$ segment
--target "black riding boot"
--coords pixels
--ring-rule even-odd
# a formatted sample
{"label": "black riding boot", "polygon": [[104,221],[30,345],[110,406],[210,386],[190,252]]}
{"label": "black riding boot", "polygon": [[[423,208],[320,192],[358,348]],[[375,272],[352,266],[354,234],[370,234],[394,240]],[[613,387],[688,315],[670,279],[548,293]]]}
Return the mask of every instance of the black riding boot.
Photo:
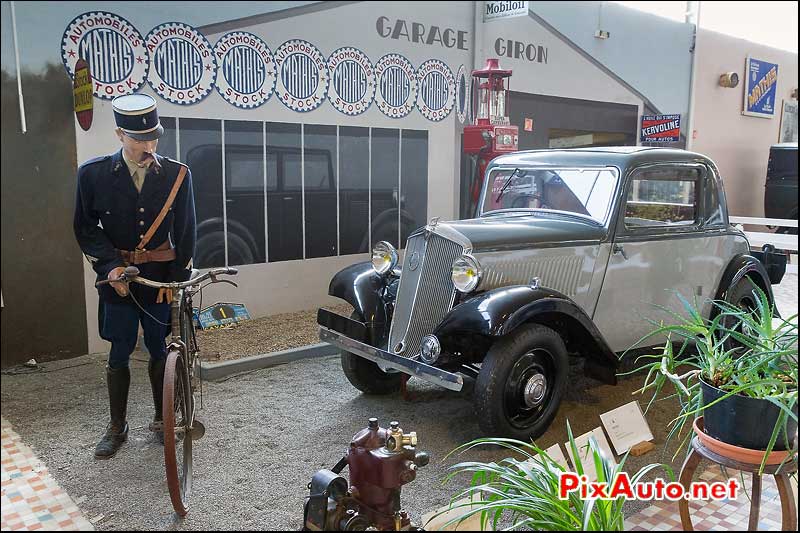
{"label": "black riding boot", "polygon": [[105,435],[97,445],[95,451],[95,457],[99,459],[107,459],[113,457],[117,451],[127,439],[128,427],[126,419],[127,403],[130,381],[130,369],[126,367],[117,369],[106,367],[106,372],[110,409],[110,421],[107,427]]}
{"label": "black riding boot", "polygon": [[[154,424],[159,424],[162,422],[163,390],[164,371],[165,367],[166,359],[154,359],[150,358],[148,368],[153,398],[155,412],[153,420]],[[155,434],[157,441],[163,444],[164,440],[163,431],[156,431]]]}

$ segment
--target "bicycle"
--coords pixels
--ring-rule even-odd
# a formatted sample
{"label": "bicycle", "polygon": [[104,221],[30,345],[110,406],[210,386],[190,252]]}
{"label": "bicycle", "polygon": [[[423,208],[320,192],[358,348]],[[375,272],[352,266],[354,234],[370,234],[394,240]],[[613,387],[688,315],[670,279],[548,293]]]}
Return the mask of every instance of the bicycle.
{"label": "bicycle", "polygon": [[[195,397],[196,382],[195,369],[199,362],[193,317],[192,297],[211,283],[228,283],[236,287],[237,283],[216,277],[222,275],[236,275],[238,270],[230,267],[213,269],[203,274],[193,269],[191,278],[184,282],[156,282],[139,276],[139,269],[134,266],[128,266],[121,277],[113,281],[134,282],[153,288],[166,288],[177,292],[170,304],[171,341],[167,347],[167,355],[164,373],[162,413],[162,421],[151,423],[148,430],[155,432],[163,430],[164,444],[164,458],[167,482],[171,501],[175,512],[182,517],[188,513],[188,501],[192,487],[192,442],[201,439],[205,433],[205,426],[195,416]],[[111,280],[102,280],[95,285],[108,284]],[[201,284],[210,279],[210,283]]]}

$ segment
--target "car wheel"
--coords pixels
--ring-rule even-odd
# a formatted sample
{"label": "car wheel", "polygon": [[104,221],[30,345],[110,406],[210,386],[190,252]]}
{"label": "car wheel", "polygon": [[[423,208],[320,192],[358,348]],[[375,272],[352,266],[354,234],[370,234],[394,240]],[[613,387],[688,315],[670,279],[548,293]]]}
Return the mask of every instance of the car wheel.
{"label": "car wheel", "polygon": [[[376,363],[349,352],[341,351],[341,365],[344,373],[350,383],[356,388],[365,394],[380,395],[387,395],[400,391],[402,375],[398,373],[385,373]],[[356,320],[361,320],[357,314],[353,313],[350,317]]]}
{"label": "car wheel", "polygon": [[536,323],[523,326],[493,345],[485,357],[475,386],[474,397],[475,409],[481,429],[488,436],[500,436],[524,440],[535,439],[546,431],[556,414],[566,387],[569,364],[567,351],[560,335],[548,327]]}
{"label": "car wheel", "polygon": [[[728,290],[725,299],[726,302],[735,306],[744,311],[751,312],[757,308],[757,298],[754,292],[757,286],[749,277],[744,277]],[[742,325],[733,317],[725,317],[722,321],[723,328],[744,334],[748,333],[742,329]],[[734,339],[730,337],[725,341],[725,350],[738,349],[742,350],[747,348]]]}
{"label": "car wheel", "polygon": [[[218,267],[225,266],[225,239],[223,231],[216,231],[200,236],[197,242],[195,262],[199,268]],[[230,265],[245,265],[254,263],[254,259],[253,254],[246,242],[236,234],[228,232],[228,259]]]}

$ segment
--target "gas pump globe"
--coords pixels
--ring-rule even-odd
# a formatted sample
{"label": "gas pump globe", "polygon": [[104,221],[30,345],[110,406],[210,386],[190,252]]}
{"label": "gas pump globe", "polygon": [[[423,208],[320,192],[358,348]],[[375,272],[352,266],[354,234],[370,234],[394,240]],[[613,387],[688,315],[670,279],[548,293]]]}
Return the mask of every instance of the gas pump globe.
{"label": "gas pump globe", "polygon": [[501,69],[496,58],[489,58],[484,69],[472,71],[472,108],[474,112],[473,123],[464,127],[463,151],[474,160],[473,172],[470,180],[469,189],[470,203],[467,212],[471,214],[476,207],[483,181],[485,170],[489,162],[500,154],[518,151],[518,127],[511,125],[508,115],[508,87],[512,71]]}

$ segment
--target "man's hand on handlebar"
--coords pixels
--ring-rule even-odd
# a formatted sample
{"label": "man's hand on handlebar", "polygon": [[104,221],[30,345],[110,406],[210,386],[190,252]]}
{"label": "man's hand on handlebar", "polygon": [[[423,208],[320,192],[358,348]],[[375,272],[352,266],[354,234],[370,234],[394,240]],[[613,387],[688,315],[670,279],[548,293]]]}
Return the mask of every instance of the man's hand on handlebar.
{"label": "man's hand on handlebar", "polygon": [[174,298],[174,294],[172,289],[163,287],[159,289],[156,300],[156,303],[164,303],[171,304]]}
{"label": "man's hand on handlebar", "polygon": [[110,271],[107,277],[112,287],[120,297],[125,297],[129,294],[129,290],[127,281],[113,281],[122,277],[125,272],[125,267],[117,267]]}

